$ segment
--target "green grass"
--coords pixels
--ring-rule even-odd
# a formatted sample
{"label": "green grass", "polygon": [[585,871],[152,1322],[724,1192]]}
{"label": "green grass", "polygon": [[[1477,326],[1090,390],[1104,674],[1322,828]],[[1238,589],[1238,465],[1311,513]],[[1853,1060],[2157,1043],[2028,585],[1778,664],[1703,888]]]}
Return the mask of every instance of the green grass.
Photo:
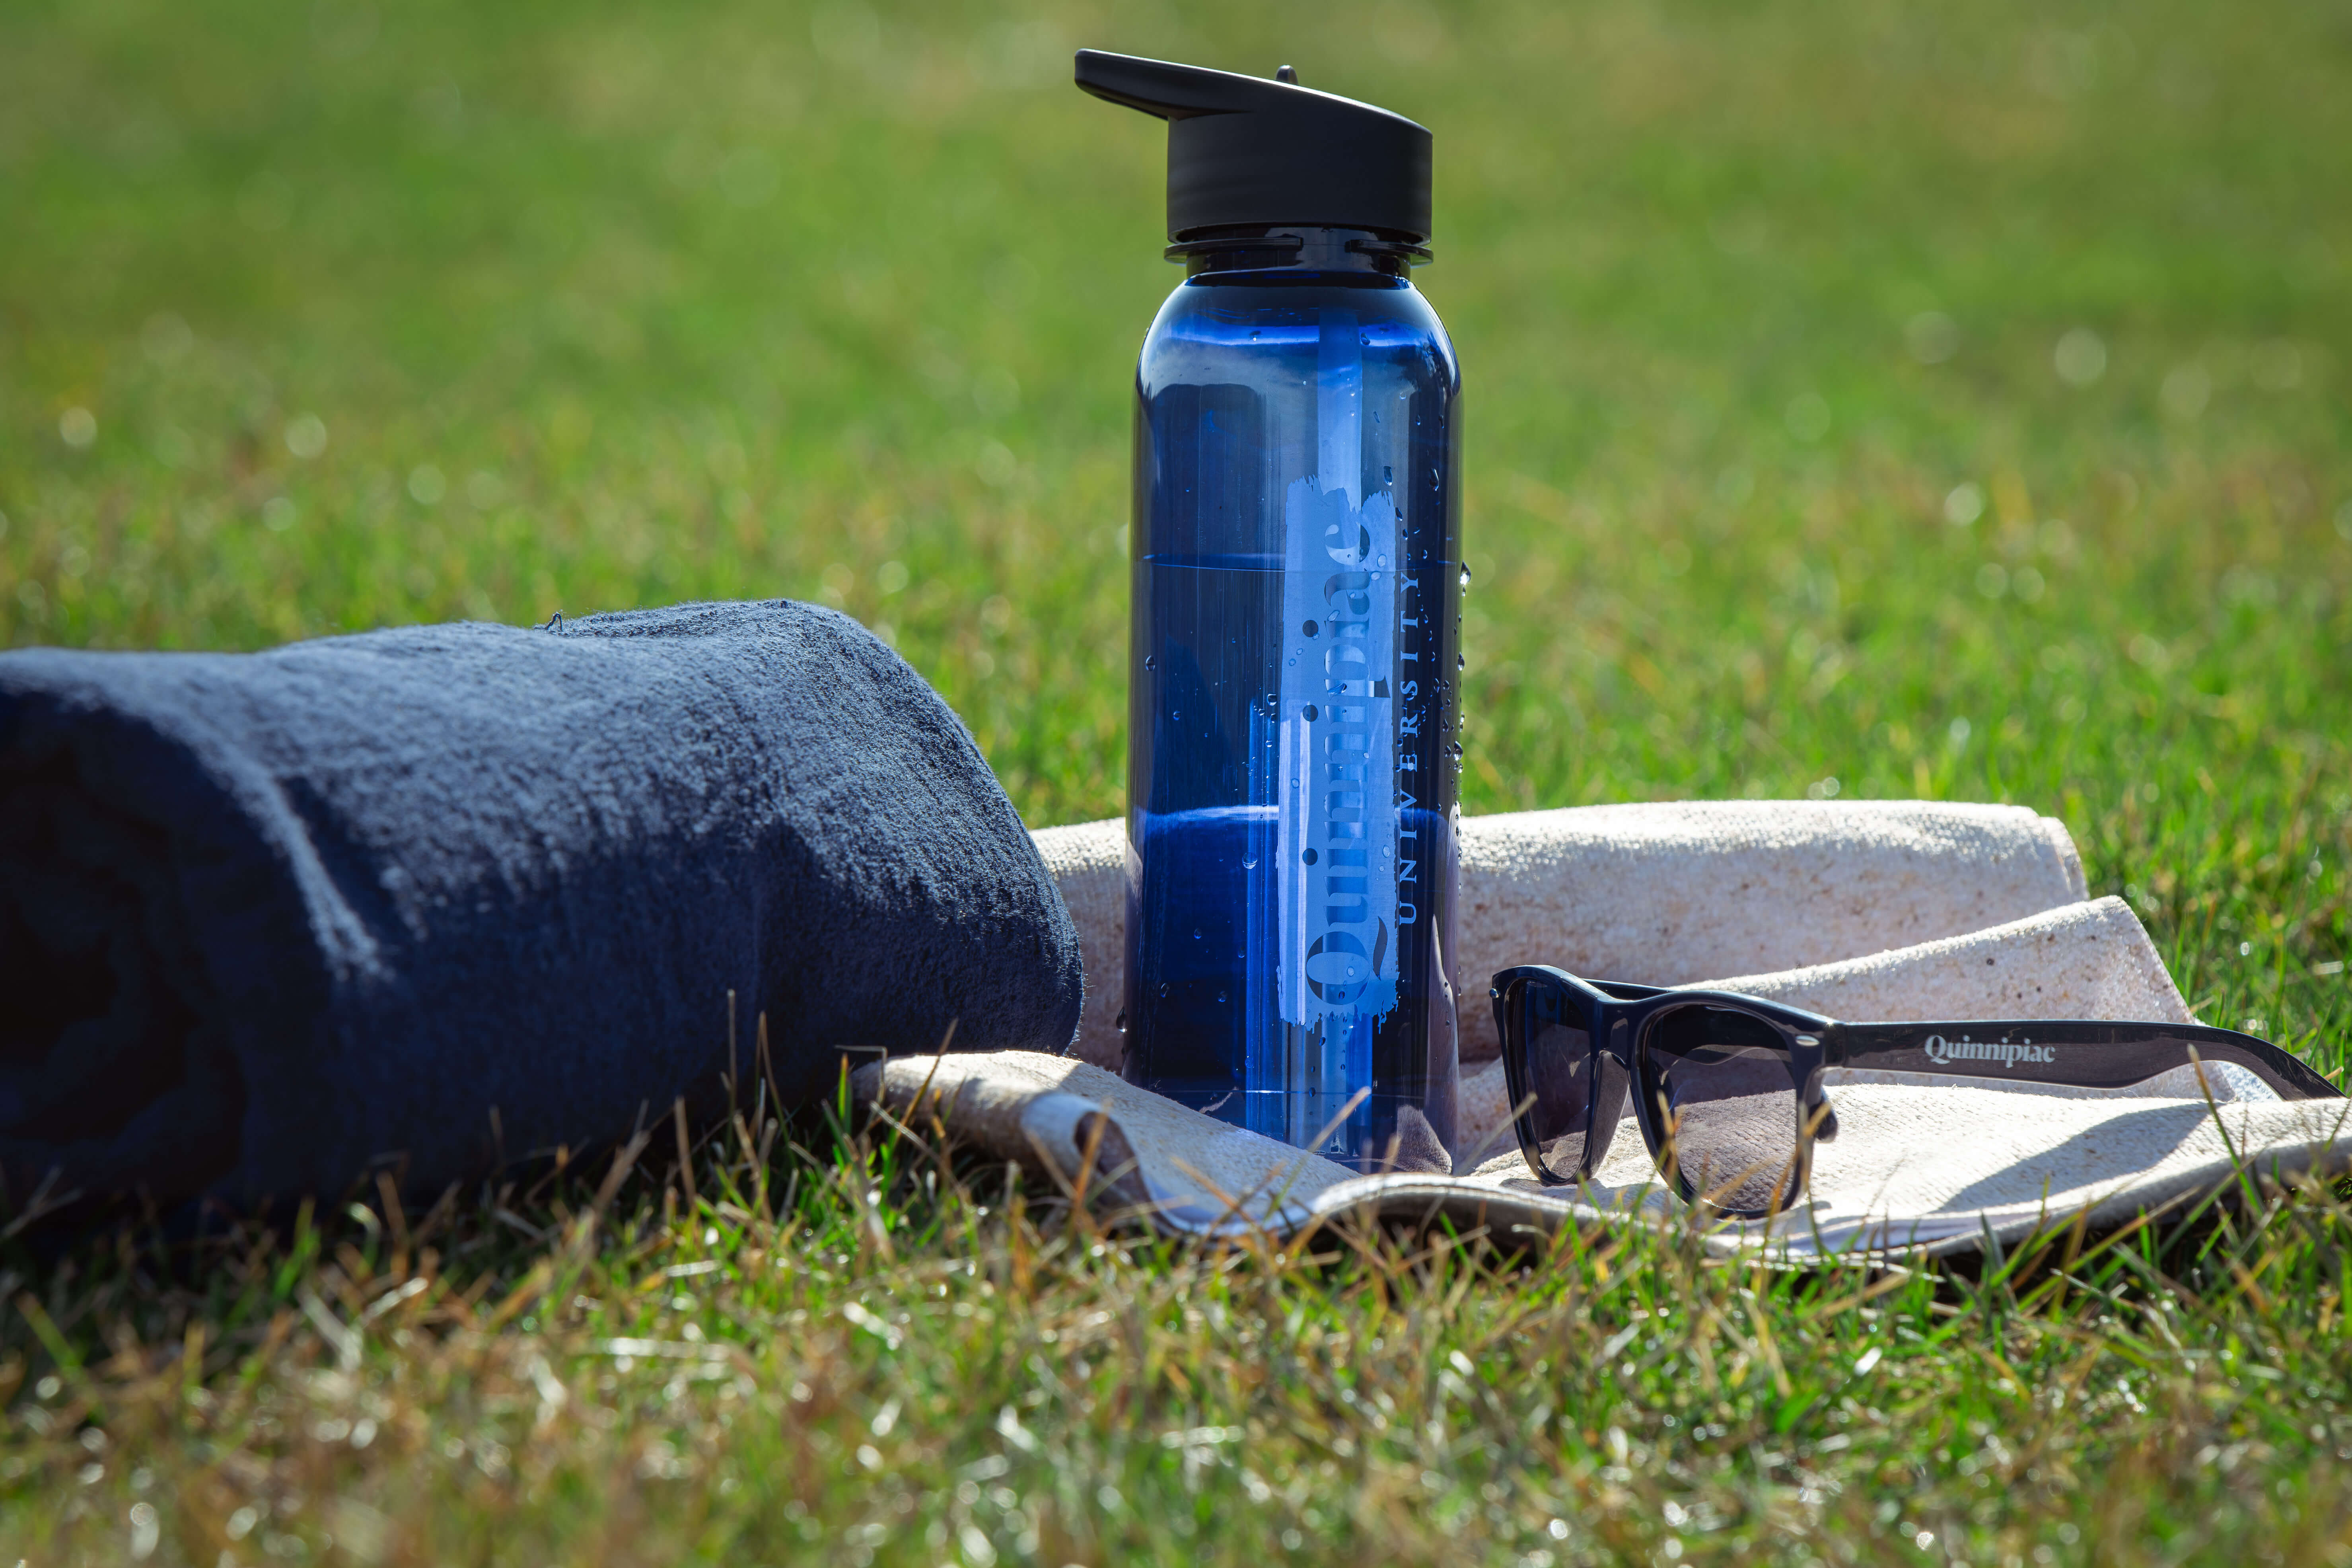
{"label": "green grass", "polygon": [[[1171,269],[1158,259],[1159,136],[1067,87],[1066,48],[1087,42],[1304,78],[1413,113],[1438,132],[1440,262],[1420,279],[1454,331],[1469,390],[1468,810],[1749,793],[2016,799],[2065,818],[2100,891],[2131,898],[2201,1016],[2264,1031],[2338,1076],[2347,1065],[2352,733],[2352,23],[2329,5],[1727,4],[1061,7],[460,6],[18,0],[0,30],[0,643],[229,647],[418,618],[530,618],[709,595],[824,597],[880,626],[966,718],[1031,823],[1109,815],[1121,802],[1128,371]],[[1323,1236],[1304,1254],[1150,1244],[922,1150],[751,1132],[705,1152],[695,1187],[647,1162],[587,1226],[603,1166],[411,1216],[332,1215],[169,1268],[136,1229],[37,1259],[14,1242],[0,1352],[0,1563],[119,1561],[153,1534],[152,1562],[1007,1562],[1597,1559],[2352,1562],[2347,1215],[2321,1195],[1967,1274],[1783,1276],[1705,1264],[1675,1240],[1577,1238],[1527,1268],[1479,1250]],[[598,1344],[629,1337],[717,1349],[619,1360]]]}

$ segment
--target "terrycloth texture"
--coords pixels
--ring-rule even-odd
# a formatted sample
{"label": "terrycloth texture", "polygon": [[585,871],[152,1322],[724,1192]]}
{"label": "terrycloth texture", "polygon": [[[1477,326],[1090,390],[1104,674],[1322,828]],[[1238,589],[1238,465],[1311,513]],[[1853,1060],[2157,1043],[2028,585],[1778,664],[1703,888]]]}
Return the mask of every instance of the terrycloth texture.
{"label": "terrycloth texture", "polygon": [[[2121,900],[2110,898],[2066,906],[1979,932],[1834,963],[1776,973],[1728,977],[1697,983],[1707,987],[1766,996],[1844,1020],[2015,1018],[2114,1018],[2189,1023],[2195,1021],[2137,917]],[[1498,1057],[1463,1076],[1457,1104],[1464,1169],[1477,1165],[1486,1152],[1513,1147],[1502,1062]]]}
{"label": "terrycloth texture", "polygon": [[1084,959],[1085,997],[1074,1050],[1082,1059],[1116,1072],[1120,1067],[1124,1049],[1117,1021],[1124,1007],[1123,984],[1125,952],[1126,844],[1124,823],[1115,819],[1035,830],[1033,837],[1071,916]]}
{"label": "terrycloth texture", "polygon": [[[1956,1253],[2082,1217],[2096,1227],[2182,1206],[2234,1180],[2242,1166],[2271,1179],[2352,1165],[2352,1100],[2281,1101],[2253,1075],[2216,1064],[2201,1084],[2188,1068],[2120,1089],[2091,1090],[1896,1072],[1838,1071],[1826,1084],[1841,1124],[1836,1141],[1820,1146],[1807,1206],[1774,1223],[1713,1224],[1705,1240],[1716,1251],[1762,1249],[1797,1259],[1901,1247]],[[921,1126],[936,1116],[952,1133],[1072,1188],[1105,1188],[1174,1229],[1202,1232],[1262,1226],[1281,1233],[1350,1210],[1405,1223],[1444,1216],[1458,1226],[1546,1233],[1566,1225],[1691,1223],[1691,1212],[1662,1188],[1637,1127],[1628,1120],[1592,1183],[1583,1189],[1544,1188],[1531,1178],[1502,1120],[1499,1064],[1465,1084],[1492,1103],[1463,1110],[1498,1133],[1491,1157],[1466,1176],[1359,1176],[1336,1164],[1193,1112],[1081,1061],[1016,1052],[968,1057],[896,1058],[859,1069],[858,1092]],[[2003,960],[2032,956],[2050,995],[2105,997],[2126,1016],[2180,1018],[2185,1012],[2169,979],[2116,958],[2137,927],[2127,909],[2105,901],[2013,924],[1971,951]],[[1977,991],[1947,969],[1948,943],[1914,948],[1849,981],[1858,996],[1910,971],[1940,1002],[1997,1002],[2005,980],[1986,980]],[[1839,993],[1820,971],[1755,978],[1749,987],[1785,995],[1808,985],[1816,1005],[1832,1005]],[[1465,1157],[1478,1141],[1465,1126]]]}
{"label": "terrycloth texture", "polygon": [[2196,1022],[2137,919],[2121,900],[2111,898],[2062,906],[1982,931],[1879,953],[1773,973],[1738,975],[1696,983],[1771,998],[1852,1021],[1917,1018],[2105,1018]]}
{"label": "terrycloth texture", "polygon": [[[1460,828],[1459,966],[1466,997],[1482,994],[1486,975],[1517,963],[1550,962],[1591,977],[1660,984],[1796,969],[1984,930],[2082,900],[2086,890],[2079,858],[2063,825],[2022,807],[1946,803],[1740,801],[1605,805],[1465,818]],[[1115,1021],[1123,1004],[1124,826],[1115,819],[1040,831],[1035,837],[1076,921],[1086,960],[1087,994],[1077,1048],[1085,1059],[1116,1069],[1121,1052]],[[1462,1062],[1491,1060],[1499,1049],[1489,1014],[1474,1005],[1462,1011]]]}
{"label": "terrycloth texture", "polygon": [[1054,1179],[1100,1184],[1185,1230],[1213,1230],[1228,1217],[1229,1205],[1219,1194],[1248,1194],[1258,1202],[1251,1213],[1296,1224],[1308,1213],[1283,1203],[1287,1196],[1306,1197],[1349,1173],[1330,1163],[1187,1109],[1076,1058],[1015,1051],[892,1059],[859,1068],[854,1080],[858,1095],[927,1130],[935,1118],[959,1138]]}
{"label": "terrycloth texture", "polygon": [[[1602,807],[1468,819],[1463,824],[1464,1037],[1496,1051],[1483,978],[1514,963],[1551,962],[1594,977],[1741,989],[1849,1019],[2084,1017],[2194,1021],[2137,919],[2119,900],[2085,900],[2081,865],[2063,826],[2021,808],[1911,803],[1738,803]],[[1685,1223],[1688,1211],[1661,1188],[1637,1128],[1622,1126],[1595,1182],[1581,1192],[1543,1188],[1530,1179],[1510,1132],[1499,1060],[1465,1069],[1460,1091],[1459,1176],[1358,1176],[1337,1165],[1185,1110],[1087,1063],[1116,1064],[1125,869],[1119,823],[1042,830],[1036,839],[1070,906],[1089,965],[1079,1062],[1018,1053],[888,1061],[860,1069],[860,1092],[1071,1185],[1104,1184],[1178,1229],[1294,1228],[1342,1210],[1545,1231],[1567,1223]],[[1707,1239],[1718,1250],[1767,1247],[1798,1257],[1912,1245],[1950,1253],[2084,1215],[2101,1226],[2189,1200],[2232,1178],[2234,1152],[2273,1176],[2352,1162],[2347,1101],[2279,1102],[2252,1077],[2218,1067],[2202,1085],[2181,1072],[2124,1090],[2090,1091],[1891,1072],[1836,1074],[1831,1085],[1842,1131],[1820,1151],[1808,1209],[1778,1223],[1717,1226]]]}
{"label": "terrycloth texture", "polygon": [[583,618],[552,631],[478,625],[411,627],[241,654],[0,653],[0,1165],[17,1201],[53,1168],[67,1187],[245,1199],[338,1190],[381,1162],[425,1191],[478,1172],[496,1157],[618,1135],[681,1096],[709,1098],[730,1068],[729,991],[736,993],[736,1068],[752,1071],[755,1019],[767,1015],[775,1075],[788,1096],[831,1077],[837,1046],[934,1049],[952,1021],[959,1048],[1062,1047],[1076,1026],[1081,988],[1076,937],[1031,840],[962,725],[904,661],[844,616],[784,603],[700,605]]}
{"label": "terrycloth texture", "polygon": [[[2280,1100],[2254,1076],[2218,1063],[2200,1084],[2193,1070],[2177,1070],[2137,1086],[2101,1090],[1888,1072],[1832,1072],[1824,1085],[1840,1118],[1837,1140],[1818,1147],[1808,1205],[1779,1221],[1722,1226],[1714,1239],[1720,1247],[1764,1246],[1800,1256],[1915,1246],[1943,1254],[1977,1248],[1988,1233],[2002,1242],[2081,1216],[2099,1227],[2184,1205],[2233,1181],[2242,1167],[2274,1180],[2352,1165],[2352,1100]],[[1465,1183],[1502,1192],[1531,1219],[1636,1214],[1658,1220],[1688,1212],[1663,1189],[1637,1128],[1625,1123],[1583,1194],[1540,1187],[1514,1146],[1491,1160]]]}

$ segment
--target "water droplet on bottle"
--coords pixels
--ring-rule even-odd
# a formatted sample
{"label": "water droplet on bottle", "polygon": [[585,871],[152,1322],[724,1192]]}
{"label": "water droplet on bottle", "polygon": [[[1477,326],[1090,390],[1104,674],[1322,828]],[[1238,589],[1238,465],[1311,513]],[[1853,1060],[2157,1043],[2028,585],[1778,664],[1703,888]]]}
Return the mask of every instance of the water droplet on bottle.
{"label": "water droplet on bottle", "polygon": [[1162,981],[1158,988],[1158,994],[1160,997],[1164,998],[1169,994],[1170,986],[1168,982]]}
{"label": "water droplet on bottle", "polygon": [[1472,571],[1468,564],[1465,563],[1460,570],[1459,580],[1460,585],[1466,588],[1471,584],[1473,575]]}
{"label": "water droplet on bottle", "polygon": [[1318,633],[1319,627],[1317,622],[1311,619],[1304,622],[1301,628],[1303,635],[1310,638],[1316,637]]}
{"label": "water droplet on bottle", "polygon": [[1221,990],[1217,995],[1217,1002],[1222,1005],[1227,1003],[1228,997],[1226,991]]}
{"label": "water droplet on bottle", "polygon": [[1122,1035],[1126,1034],[1128,1030],[1128,1015],[1123,1008],[1117,1016],[1116,1024],[1116,1030]]}
{"label": "water droplet on bottle", "polygon": [[1301,858],[1303,863],[1310,866],[1316,864],[1318,859],[1318,852],[1312,847],[1302,851]]}
{"label": "water droplet on bottle", "polygon": [[1310,722],[1316,721],[1319,715],[1319,710],[1316,704],[1307,704],[1302,710],[1302,717]]}
{"label": "water droplet on bottle", "polygon": [[1466,668],[1466,660],[1463,655],[1457,653],[1457,669]]}
{"label": "water droplet on bottle", "polygon": [[1462,747],[1458,741],[1448,743],[1445,749],[1446,754],[1458,763],[1464,754]]}
{"label": "water droplet on bottle", "polygon": [[1196,942],[1202,941],[1203,934],[1202,929],[1196,927],[1192,933],[1192,939]]}
{"label": "water droplet on bottle", "polygon": [[1384,484],[1390,484],[1393,482],[1392,467],[1384,465],[1382,471],[1382,479]]}
{"label": "water droplet on bottle", "polygon": [[1156,657],[1148,655],[1143,661],[1143,668],[1148,671],[1156,669]]}
{"label": "water droplet on bottle", "polygon": [[1258,853],[1254,849],[1244,851],[1241,863],[1244,869],[1254,869],[1257,867],[1259,859]]}

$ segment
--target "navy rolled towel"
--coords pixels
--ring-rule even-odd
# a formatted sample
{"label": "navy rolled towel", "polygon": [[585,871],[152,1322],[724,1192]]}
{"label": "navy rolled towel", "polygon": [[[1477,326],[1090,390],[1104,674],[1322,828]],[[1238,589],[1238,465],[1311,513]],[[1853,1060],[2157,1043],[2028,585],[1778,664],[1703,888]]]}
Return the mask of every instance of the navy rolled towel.
{"label": "navy rolled towel", "polygon": [[681,1096],[707,1100],[730,1066],[728,991],[737,993],[737,1068],[750,1083],[754,1019],[764,1011],[782,1091],[805,1095],[830,1083],[843,1047],[933,1050],[953,1024],[956,1048],[1063,1048],[1076,1027],[1081,983],[1076,931],[1026,831],[962,724],[905,661],[845,616],[776,601],[593,616],[550,630],[471,624],[393,629],[237,655],[24,650],[0,654],[0,1164],[16,1206],[51,1172],[66,1188],[238,1202],[338,1192],[373,1169],[394,1167],[414,1191],[474,1176],[506,1156],[619,1137]]}

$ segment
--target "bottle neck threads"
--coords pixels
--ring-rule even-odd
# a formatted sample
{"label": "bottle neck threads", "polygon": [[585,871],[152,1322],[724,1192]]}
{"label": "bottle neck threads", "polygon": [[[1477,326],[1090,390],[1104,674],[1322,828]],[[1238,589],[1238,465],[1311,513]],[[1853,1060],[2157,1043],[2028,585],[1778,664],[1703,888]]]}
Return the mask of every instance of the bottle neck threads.
{"label": "bottle neck threads", "polygon": [[1404,277],[1412,265],[1433,259],[1426,246],[1381,230],[1305,225],[1235,226],[1194,232],[1166,248],[1166,258],[1185,263],[1189,278],[1232,271],[1354,272]]}

